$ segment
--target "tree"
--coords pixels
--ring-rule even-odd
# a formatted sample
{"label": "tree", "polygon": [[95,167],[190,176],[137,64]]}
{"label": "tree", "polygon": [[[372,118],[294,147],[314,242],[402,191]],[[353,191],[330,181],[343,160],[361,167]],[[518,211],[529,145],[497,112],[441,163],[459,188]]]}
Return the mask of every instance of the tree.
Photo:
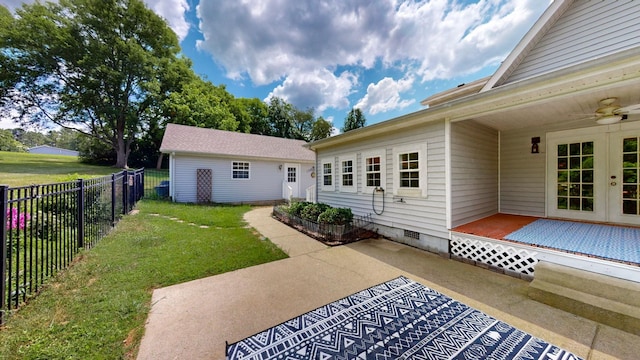
{"label": "tree", "polygon": [[[17,10],[11,27],[2,31],[0,79],[7,90],[3,97],[11,96],[4,106],[5,114],[17,109],[23,122],[52,122],[66,128],[75,128],[112,149],[116,155],[115,167],[126,168],[132,144],[152,120],[162,114],[157,108],[173,91],[172,85],[179,83],[170,77],[172,64],[181,61],[178,57],[180,50],[177,37],[163,19],[150,10],[139,0],[60,0],[59,3],[48,2],[44,4],[37,2]],[[6,21],[0,9],[0,21]]]}
{"label": "tree", "polygon": [[321,117],[318,117],[316,121],[313,123],[313,127],[311,132],[310,141],[315,141],[329,137],[331,134],[332,124]]}
{"label": "tree", "polygon": [[15,139],[11,130],[4,129],[0,129],[0,151],[21,152],[26,152],[26,147],[21,143]]}
{"label": "tree", "polygon": [[352,108],[348,114],[345,120],[344,126],[342,129],[342,133],[352,130],[364,127],[366,123],[366,120],[360,109],[356,108]]}
{"label": "tree", "polygon": [[293,124],[294,118],[294,107],[279,97],[272,97],[269,99],[268,110],[268,116],[270,124],[272,128],[272,135],[278,137],[295,139],[295,129]]}

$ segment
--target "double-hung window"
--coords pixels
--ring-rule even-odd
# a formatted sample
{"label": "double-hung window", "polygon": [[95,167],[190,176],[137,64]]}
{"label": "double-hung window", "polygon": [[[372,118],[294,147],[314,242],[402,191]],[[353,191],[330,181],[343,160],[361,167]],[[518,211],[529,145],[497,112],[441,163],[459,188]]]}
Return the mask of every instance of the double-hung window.
{"label": "double-hung window", "polygon": [[340,170],[340,192],[357,192],[357,175],[356,160],[355,156],[342,156],[339,158]]}
{"label": "double-hung window", "polygon": [[232,178],[235,179],[249,179],[250,177],[250,164],[251,163],[247,162],[234,161],[233,163],[232,161]]}
{"label": "double-hung window", "polygon": [[333,158],[328,158],[321,161],[322,171],[321,184],[322,190],[327,191],[332,191],[335,189],[333,179],[333,170],[334,162]]}
{"label": "double-hung window", "polygon": [[426,190],[427,185],[426,148],[426,144],[414,144],[401,146],[393,149],[394,167],[394,195],[412,197],[425,197],[427,193]]}
{"label": "double-hung window", "polygon": [[386,166],[385,162],[386,154],[386,150],[380,150],[362,153],[362,163],[361,167],[362,175],[362,183],[363,187],[362,191],[365,193],[372,193],[377,188],[384,188],[387,186],[386,181]]}

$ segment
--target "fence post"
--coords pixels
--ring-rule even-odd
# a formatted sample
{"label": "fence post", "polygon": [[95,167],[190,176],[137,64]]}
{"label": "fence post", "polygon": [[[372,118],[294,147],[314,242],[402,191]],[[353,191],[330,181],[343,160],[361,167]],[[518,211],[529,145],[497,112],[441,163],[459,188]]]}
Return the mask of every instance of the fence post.
{"label": "fence post", "polygon": [[78,179],[78,197],[77,195],[78,203],[77,207],[78,211],[77,217],[78,215],[78,247],[80,248],[84,247],[84,232],[85,228],[84,213],[84,179]]}
{"label": "fence post", "polygon": [[143,167],[140,171],[140,177],[139,188],[140,186],[139,199],[137,200],[144,198],[145,193],[144,182],[145,174],[145,170]]}
{"label": "fence post", "polygon": [[1,262],[0,267],[1,271],[0,278],[0,323],[2,325],[6,299],[7,285],[7,270],[6,266],[7,250],[7,244],[6,240],[7,236],[7,230],[6,223],[7,225],[8,195],[8,185],[0,185],[0,238],[1,242],[0,247],[0,258]]}
{"label": "fence post", "polygon": [[123,171],[123,185],[122,183],[123,189],[123,199],[122,197],[123,205],[123,215],[128,213],[128,192],[129,194],[128,187],[128,171],[124,170]]}
{"label": "fence post", "polygon": [[114,172],[112,175],[111,173],[111,227],[115,226],[116,215],[115,211],[116,207],[116,177]]}

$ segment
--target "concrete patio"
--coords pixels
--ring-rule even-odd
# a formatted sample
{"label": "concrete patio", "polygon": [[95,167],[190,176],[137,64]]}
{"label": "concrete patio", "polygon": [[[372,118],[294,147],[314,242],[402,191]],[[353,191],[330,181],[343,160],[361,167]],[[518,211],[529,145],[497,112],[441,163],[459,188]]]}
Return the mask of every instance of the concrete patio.
{"label": "concrete patio", "polygon": [[640,337],[551,307],[529,299],[527,295],[528,282],[452,260],[383,239],[371,239],[344,246],[330,248],[269,217],[271,208],[258,208],[246,214],[245,219],[250,225],[289,254],[290,258],[155,290],[152,299],[152,306],[137,359],[225,359],[225,341],[232,343],[323,305],[379,283],[403,275],[545,340],[568,350],[586,359],[636,359],[640,351]]}

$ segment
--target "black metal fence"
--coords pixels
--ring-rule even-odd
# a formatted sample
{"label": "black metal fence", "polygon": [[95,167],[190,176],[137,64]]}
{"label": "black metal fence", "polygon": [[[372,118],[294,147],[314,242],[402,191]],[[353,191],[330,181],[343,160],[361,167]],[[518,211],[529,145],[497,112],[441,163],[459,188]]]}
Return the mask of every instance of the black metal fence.
{"label": "black metal fence", "polygon": [[145,196],[145,169],[131,171],[124,171],[104,177],[60,183],[14,187],[0,185],[0,243],[1,266],[0,323],[2,323],[5,312],[17,309],[30,296],[38,292],[47,279],[58,271],[67,267],[81,248],[92,248],[118,222],[122,215],[131,211],[136,202]]}

